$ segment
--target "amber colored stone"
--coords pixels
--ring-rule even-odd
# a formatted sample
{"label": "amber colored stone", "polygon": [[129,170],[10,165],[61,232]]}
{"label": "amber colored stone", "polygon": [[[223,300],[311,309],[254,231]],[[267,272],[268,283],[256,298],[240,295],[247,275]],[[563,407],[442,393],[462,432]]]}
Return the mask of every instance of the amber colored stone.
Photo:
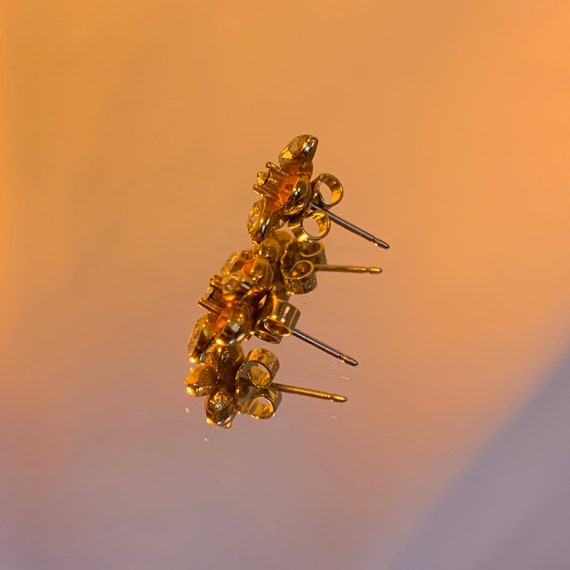
{"label": "amber colored stone", "polygon": [[222,312],[216,321],[214,330],[216,334],[216,343],[221,346],[234,344],[242,342],[250,336],[254,324],[252,311],[247,303],[237,303],[227,307]]}
{"label": "amber colored stone", "polygon": [[200,364],[192,369],[186,380],[187,390],[190,395],[199,397],[211,394],[214,390],[216,385],[217,376],[215,368],[206,364]]}
{"label": "amber colored stone", "polygon": [[214,319],[208,314],[202,317],[198,320],[190,337],[188,343],[189,360],[195,363],[199,362],[210,345],[213,342],[215,334],[214,325]]}
{"label": "amber colored stone", "polygon": [[292,140],[281,152],[279,156],[279,165],[286,170],[298,168],[302,168],[309,163],[311,163],[316,151],[318,144],[318,139],[311,135],[299,135]]}

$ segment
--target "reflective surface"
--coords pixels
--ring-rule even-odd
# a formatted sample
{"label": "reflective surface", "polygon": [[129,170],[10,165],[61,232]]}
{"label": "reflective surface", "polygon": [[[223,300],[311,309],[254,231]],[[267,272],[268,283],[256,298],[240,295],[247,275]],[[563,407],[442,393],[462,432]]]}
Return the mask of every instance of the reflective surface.
{"label": "reflective surface", "polygon": [[[570,552],[566,541],[569,467],[566,461],[568,414],[563,413],[569,344],[568,193],[568,6],[557,2],[456,3],[385,2],[289,3],[286,8],[265,3],[89,3],[8,4],[2,37],[0,164],[0,379],[3,386],[0,419],[0,567],[10,569],[145,568],[418,568],[498,568],[565,568]],[[250,190],[252,174],[290,138],[301,131],[319,134],[319,170],[334,172],[345,186],[342,217],[377,233],[393,246],[386,253],[332,225],[327,241],[330,263],[369,264],[376,253],[385,272],[377,277],[319,272],[319,292],[300,308],[315,337],[332,340],[361,362],[355,370],[293,339],[282,343],[280,382],[345,392],[350,401],[342,405],[283,394],[284,404],[269,423],[244,417],[238,430],[214,430],[184,392],[187,330],[203,312],[194,303],[229,251],[249,247],[243,212],[257,196]]]}

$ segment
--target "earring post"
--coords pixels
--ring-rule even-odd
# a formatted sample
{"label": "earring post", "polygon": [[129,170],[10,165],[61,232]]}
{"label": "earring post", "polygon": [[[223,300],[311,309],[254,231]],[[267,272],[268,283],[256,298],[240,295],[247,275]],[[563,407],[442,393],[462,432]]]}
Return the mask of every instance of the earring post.
{"label": "earring post", "polygon": [[274,383],[273,382],[272,387],[279,391],[299,395],[317,398],[342,403],[347,401],[347,397],[339,394],[336,394],[323,391],[305,388],[282,384]]}
{"label": "earring post", "polygon": [[383,271],[380,267],[372,266],[359,266],[339,265],[319,264],[314,265],[316,270],[323,271],[338,272],[351,273],[374,274],[379,274]]}
{"label": "earring post", "polygon": [[330,355],[335,357],[352,366],[357,366],[358,362],[353,358],[320,341],[298,329],[293,328],[290,331],[292,335],[325,352]]}
{"label": "earring post", "polygon": [[338,225],[351,232],[371,242],[375,245],[384,249],[389,249],[390,247],[388,243],[378,238],[372,234],[362,229],[348,221],[334,214],[328,209],[322,208],[311,202],[310,207],[313,210],[317,210],[325,212],[330,219]]}

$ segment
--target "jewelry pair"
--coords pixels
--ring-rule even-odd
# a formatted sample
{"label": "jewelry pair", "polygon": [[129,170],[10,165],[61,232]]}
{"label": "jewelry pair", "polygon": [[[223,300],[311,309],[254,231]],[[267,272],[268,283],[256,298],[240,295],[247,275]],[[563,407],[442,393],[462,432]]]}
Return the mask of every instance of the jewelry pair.
{"label": "jewelry pair", "polygon": [[272,344],[279,344],[284,336],[294,336],[352,366],[359,364],[355,359],[297,328],[300,312],[289,300],[292,295],[304,294],[316,289],[318,271],[332,271],[377,274],[382,271],[379,267],[328,265],[322,240],[329,232],[332,222],[387,250],[389,244],[330,212],[343,199],[343,186],[335,175],[324,173],[311,180],[318,139],[310,135],[301,135],[293,139],[279,155],[278,165],[268,162],[264,171],[258,173],[254,189],[261,197],[251,208],[247,225],[252,242],[252,248],[232,254],[217,274],[211,276],[209,288],[198,303],[208,312],[197,321],[188,343],[190,363],[194,365],[186,379],[187,391],[191,396],[204,396],[207,423],[229,428],[238,413],[247,414],[257,419],[267,419],[273,416],[281,402],[283,392],[342,402],[347,400],[346,396],[274,382],[280,365],[274,352],[264,348],[256,348],[245,354],[241,344],[253,336]]}

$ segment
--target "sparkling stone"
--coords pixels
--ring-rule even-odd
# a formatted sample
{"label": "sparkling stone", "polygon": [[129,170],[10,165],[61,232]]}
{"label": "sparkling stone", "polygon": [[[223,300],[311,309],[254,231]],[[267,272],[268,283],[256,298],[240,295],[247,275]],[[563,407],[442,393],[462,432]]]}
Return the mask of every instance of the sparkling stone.
{"label": "sparkling stone", "polygon": [[318,143],[318,139],[311,135],[299,135],[292,140],[282,151],[279,156],[279,164],[283,167],[292,162],[306,163],[312,160],[316,151]]}

